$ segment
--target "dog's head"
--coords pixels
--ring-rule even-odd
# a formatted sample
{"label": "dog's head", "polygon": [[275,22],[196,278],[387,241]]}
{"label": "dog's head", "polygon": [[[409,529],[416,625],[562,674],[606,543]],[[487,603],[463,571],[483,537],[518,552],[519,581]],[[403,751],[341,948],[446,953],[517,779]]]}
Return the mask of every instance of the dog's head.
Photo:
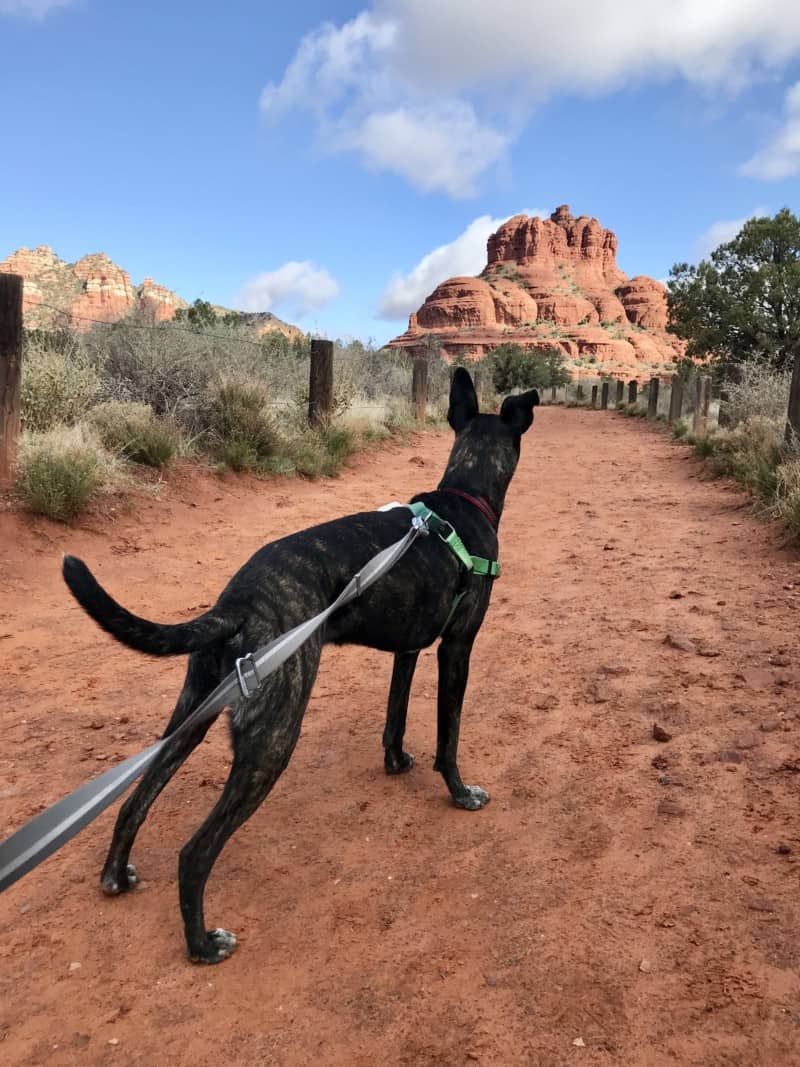
{"label": "dog's head", "polygon": [[457,435],[445,476],[448,486],[458,480],[495,498],[502,499],[519,460],[521,436],[531,427],[534,417],[534,409],[539,403],[539,393],[534,389],[524,393],[505,397],[499,415],[480,414],[477,397],[471,377],[465,369],[457,368],[453,375],[449,399],[448,422]]}

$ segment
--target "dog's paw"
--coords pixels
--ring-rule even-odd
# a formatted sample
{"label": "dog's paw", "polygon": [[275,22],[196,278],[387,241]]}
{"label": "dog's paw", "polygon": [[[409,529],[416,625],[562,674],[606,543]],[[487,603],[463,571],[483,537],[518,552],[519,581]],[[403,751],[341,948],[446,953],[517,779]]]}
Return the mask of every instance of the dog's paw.
{"label": "dog's paw", "polygon": [[136,885],[138,881],[135,865],[127,864],[124,873],[116,874],[110,871],[103,873],[101,880],[101,886],[102,890],[105,894],[110,896],[119,895],[128,891]]}
{"label": "dog's paw", "polygon": [[189,952],[190,960],[195,963],[212,964],[220,963],[234,952],[237,946],[237,938],[230,932],[219,928],[207,932],[206,939],[202,946],[195,950]]}
{"label": "dog's paw", "polygon": [[415,765],[415,759],[410,753],[402,752],[399,757],[387,749],[385,752],[384,764],[386,773],[390,775],[396,775],[404,773],[410,770]]}
{"label": "dog's paw", "polygon": [[488,804],[490,798],[488,792],[477,786],[464,786],[463,791],[454,796],[454,801],[457,806],[467,810],[477,810]]}

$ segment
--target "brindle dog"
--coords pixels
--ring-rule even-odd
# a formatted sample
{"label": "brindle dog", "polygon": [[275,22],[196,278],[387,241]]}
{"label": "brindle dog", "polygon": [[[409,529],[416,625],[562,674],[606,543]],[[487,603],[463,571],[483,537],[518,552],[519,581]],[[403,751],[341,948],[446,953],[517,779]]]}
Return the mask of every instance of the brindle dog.
{"label": "brindle dog", "polygon": [[[225,930],[206,930],[203,906],[205,883],[226,841],[261,804],[288,763],[295,746],[325,643],[355,643],[395,654],[383,742],[387,774],[408,772],[415,761],[403,748],[409,693],[419,651],[443,635],[439,648],[438,733],[435,763],[457,806],[474,811],[490,800],[483,788],[463,784],[456,761],[460,722],[472,646],[489,604],[492,578],[469,573],[439,536],[419,537],[399,564],[360,597],[336,613],[248,699],[241,702],[230,715],[234,759],[224,791],[204,823],[179,854],[180,901],[190,959],[207,963],[219,963],[235,949],[237,939]],[[76,599],[93,619],[119,641],[148,655],[190,654],[185,683],[164,736],[169,736],[234,667],[234,661],[327,607],[366,561],[407,532],[411,515],[405,508],[347,516],[297,533],[263,547],[235,574],[211,610],[186,624],[161,625],[134,616],[109,597],[80,560],[65,556],[63,576]],[[460,368],[452,380],[448,420],[457,437],[438,490],[416,496],[454,526],[471,554],[497,559],[497,533],[487,514],[500,517],[507,489],[519,459],[521,435],[532,425],[537,391],[506,397],[499,415],[480,414],[472,379]],[[101,880],[105,893],[120,894],[136,883],[135,869],[128,862],[134,839],[154,799],[208,731],[208,722],[166,744],[120,811]],[[456,593],[465,592],[452,619],[447,622]],[[475,506],[480,496],[489,508]]]}

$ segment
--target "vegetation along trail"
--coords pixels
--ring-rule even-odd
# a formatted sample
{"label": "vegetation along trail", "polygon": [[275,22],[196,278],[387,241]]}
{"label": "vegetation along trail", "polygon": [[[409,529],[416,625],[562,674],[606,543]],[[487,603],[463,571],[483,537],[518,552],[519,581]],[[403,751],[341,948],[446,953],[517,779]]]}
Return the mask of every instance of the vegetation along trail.
{"label": "vegetation along trail", "polygon": [[[391,658],[356,648],[327,649],[295,757],[266,803],[235,836],[214,869],[207,894],[207,917],[238,932],[241,949],[219,968],[198,968],[185,961],[176,882],[178,852],[216,800],[229,764],[225,723],[220,722],[155,805],[134,849],[142,883],[127,899],[103,899],[97,882],[114,815],[110,811],[0,898],[0,1059],[18,1065],[442,1065],[800,1065],[800,725],[796,696],[799,677],[800,557],[779,529],[754,519],[738,489],[708,480],[687,449],[641,422],[582,410],[543,409],[526,440],[501,527],[502,576],[474,653],[462,727],[461,764],[465,779],[488,788],[493,802],[477,814],[455,810],[433,766],[436,650],[424,652],[412,694],[407,742],[418,763],[407,777],[385,778],[380,740]],[[124,604],[152,618],[176,620],[200,613],[243,560],[264,541],[319,521],[409,496],[438,482],[452,438],[437,431],[355,456],[341,479],[318,482],[211,478],[180,467],[159,499],[144,497],[134,512],[93,518],[72,529],[0,511],[0,717],[0,825],[7,832],[115,760],[140,749],[162,730],[182,680],[184,662],[150,660],[114,644],[87,619],[67,594],[59,575],[60,553],[67,549],[85,558]],[[654,722],[672,739],[653,740]]]}

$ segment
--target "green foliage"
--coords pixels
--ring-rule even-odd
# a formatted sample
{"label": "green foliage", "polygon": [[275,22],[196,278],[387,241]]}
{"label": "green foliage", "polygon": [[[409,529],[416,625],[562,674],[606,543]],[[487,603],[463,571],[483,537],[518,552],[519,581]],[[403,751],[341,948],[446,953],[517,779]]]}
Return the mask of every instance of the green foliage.
{"label": "green foliage", "polygon": [[167,420],[157,418],[151,408],[143,404],[110,401],[96,406],[87,414],[87,421],[98,434],[103,444],[109,451],[114,452],[133,462],[159,468],[164,466],[172,460],[180,444],[180,436],[174,425]]}
{"label": "green foliage", "polygon": [[268,394],[263,383],[239,379],[220,379],[209,387],[204,413],[204,427],[211,450],[226,466],[238,471],[259,469],[265,460],[274,454],[279,438],[272,419],[266,409]]}
{"label": "green foliage", "polygon": [[295,472],[310,478],[329,477],[337,474],[345,460],[358,446],[359,442],[357,435],[348,427],[336,424],[317,430],[304,428],[280,441],[277,466],[273,464],[273,469],[284,473]]}
{"label": "green foliage", "polygon": [[209,302],[197,299],[187,308],[178,308],[175,313],[175,321],[180,322],[186,322],[193,326],[201,328],[220,324],[226,326],[233,327],[240,326],[243,317],[236,311],[230,311],[219,314]]}
{"label": "green foliage", "polygon": [[23,435],[20,446],[16,488],[25,506],[32,511],[59,521],[65,521],[75,516],[87,506],[108,480],[113,464],[97,438],[80,426],[61,427],[41,433],[28,433]]}
{"label": "green foliage", "polygon": [[21,385],[21,421],[25,429],[41,432],[60,424],[72,424],[82,417],[97,393],[100,385],[97,373],[73,340],[53,346],[53,340],[45,335],[28,334],[23,355]]}
{"label": "green foliage", "polygon": [[735,364],[760,357],[778,368],[790,367],[800,348],[800,220],[785,207],[773,217],[750,219],[733,240],[720,246],[696,267],[683,262],[672,267],[668,284],[668,305],[672,331],[687,341],[687,355],[697,357],[712,357],[722,362]]}
{"label": "green foliage", "polygon": [[558,387],[568,384],[571,379],[566,367],[564,356],[558,349],[536,350],[527,350],[516,344],[509,343],[501,345],[492,351],[487,358],[490,367],[495,391],[499,393],[508,393],[517,388],[525,390],[535,388]]}

